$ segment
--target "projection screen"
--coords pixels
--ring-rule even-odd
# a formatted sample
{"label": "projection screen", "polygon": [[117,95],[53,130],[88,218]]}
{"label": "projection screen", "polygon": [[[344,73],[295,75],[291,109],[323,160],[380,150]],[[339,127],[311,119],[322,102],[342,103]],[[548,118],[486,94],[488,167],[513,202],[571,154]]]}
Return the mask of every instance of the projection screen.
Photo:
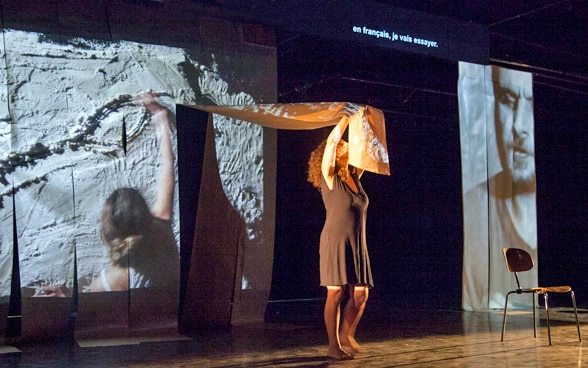
{"label": "projection screen", "polygon": [[[275,57],[270,53],[238,53],[222,46],[212,50],[202,47],[191,49],[126,41],[106,41],[5,29],[1,81],[5,88],[0,91],[2,120],[0,146],[2,154],[0,170],[0,292],[4,305],[8,302],[12,280],[12,249],[18,246],[24,334],[34,335],[34,329],[49,322],[35,320],[46,318],[35,313],[45,310],[59,320],[68,321],[71,302],[61,305],[58,312],[49,312],[54,304],[49,299],[69,300],[78,292],[81,304],[97,303],[89,314],[80,312],[77,319],[92,329],[112,323],[128,327],[133,318],[127,313],[156,313],[176,321],[178,306],[179,276],[179,227],[177,161],[171,164],[171,184],[168,188],[168,216],[155,215],[157,226],[150,221],[118,227],[118,235],[108,241],[104,231],[105,202],[119,188],[130,188],[142,206],[130,206],[129,213],[146,204],[148,212],[155,212],[160,203],[158,194],[165,137],[169,137],[172,160],[177,158],[175,138],[175,104],[221,104],[240,105],[264,102],[263,97],[274,95],[267,86],[275,86]],[[263,190],[263,127],[219,116],[214,121],[219,169],[226,196],[247,225],[244,236],[249,247],[263,247],[260,231],[264,205]],[[151,248],[148,258],[158,260],[147,265],[138,253],[126,252],[122,268],[126,285],[117,285],[115,257],[110,243],[131,247],[125,239],[144,245],[146,239],[165,245],[165,250]],[[131,230],[132,226],[152,229],[141,234]],[[164,280],[165,290],[156,290],[157,280]],[[133,294],[128,291],[144,289],[150,292]],[[158,121],[163,115],[166,121],[160,130]],[[117,306],[123,309],[113,312],[105,306]],[[12,239],[13,219],[17,237]],[[153,97],[154,101],[145,102],[145,95]],[[63,326],[48,326],[58,332]],[[142,305],[134,310],[133,300]]]}
{"label": "projection screen", "polygon": [[[534,149],[534,130],[532,74],[494,66],[485,66],[461,62],[459,68],[458,96],[459,100],[463,195],[464,233],[463,282],[463,310],[479,310],[504,308],[506,292],[516,288],[515,277],[507,271],[502,251],[503,246],[521,248],[529,252],[537,265],[536,192]],[[528,287],[536,286],[538,275],[536,266],[532,271],[520,274],[520,282]],[[530,298],[511,298],[512,307],[528,308],[532,302]]]}

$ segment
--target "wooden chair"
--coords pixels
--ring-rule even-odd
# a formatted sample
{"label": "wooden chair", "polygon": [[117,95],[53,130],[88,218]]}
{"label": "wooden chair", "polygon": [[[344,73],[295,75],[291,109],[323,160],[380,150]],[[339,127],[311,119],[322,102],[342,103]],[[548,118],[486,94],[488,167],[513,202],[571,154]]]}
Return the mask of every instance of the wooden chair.
{"label": "wooden chair", "polygon": [[534,337],[536,337],[536,322],[535,299],[535,294],[539,295],[543,295],[546,313],[549,345],[552,345],[551,338],[550,323],[548,303],[548,295],[551,293],[570,293],[574,311],[579,341],[582,341],[574,292],[570,286],[554,286],[540,287],[522,288],[519,281],[518,273],[531,270],[534,266],[533,261],[529,253],[521,249],[515,248],[502,248],[508,271],[514,273],[518,289],[507,292],[504,310],[503,320],[501,341],[503,341],[506,325],[506,320],[509,296],[514,293],[519,294],[530,293],[533,297],[533,317]]}

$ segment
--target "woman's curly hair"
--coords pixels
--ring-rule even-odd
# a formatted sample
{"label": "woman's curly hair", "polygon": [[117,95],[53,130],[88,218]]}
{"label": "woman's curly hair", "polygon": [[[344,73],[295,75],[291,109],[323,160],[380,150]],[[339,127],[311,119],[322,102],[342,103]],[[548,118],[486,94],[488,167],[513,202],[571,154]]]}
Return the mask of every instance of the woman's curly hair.
{"label": "woman's curly hair", "polygon": [[140,246],[144,239],[143,235],[137,235],[133,236],[130,236],[123,239],[117,238],[113,239],[110,243],[109,255],[113,265],[124,267],[129,267],[129,258],[131,258],[131,254]]}
{"label": "woman's curly hair", "polygon": [[[311,152],[308,164],[307,181],[311,183],[320,193],[321,190],[321,183],[322,169],[321,171],[322,160],[327,142],[326,138]],[[338,165],[338,160],[336,160],[336,168],[337,174],[342,180],[346,180],[350,174],[354,169],[353,167],[341,166]],[[345,141],[341,140],[339,144],[341,144]]]}
{"label": "woman's curly hair", "polygon": [[307,181],[311,183],[313,187],[315,187],[320,193],[321,183],[321,179],[322,173],[321,171],[322,159],[324,152],[326,146],[327,140],[323,140],[311,153],[308,163]]}

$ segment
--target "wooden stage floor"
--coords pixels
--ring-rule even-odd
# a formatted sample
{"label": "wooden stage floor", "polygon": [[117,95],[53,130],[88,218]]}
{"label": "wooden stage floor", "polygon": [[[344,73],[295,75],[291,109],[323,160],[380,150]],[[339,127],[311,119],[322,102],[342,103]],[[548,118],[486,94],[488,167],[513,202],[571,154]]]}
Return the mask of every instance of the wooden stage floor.
{"label": "wooden stage floor", "polygon": [[[203,329],[178,340],[155,339],[150,342],[132,343],[120,341],[112,346],[83,347],[71,338],[56,342],[9,344],[4,348],[16,350],[12,353],[5,349],[0,358],[0,367],[239,367],[405,367],[573,367],[588,366],[588,355],[583,357],[583,347],[586,342],[579,342],[572,313],[566,308],[552,309],[552,337],[553,345],[549,347],[545,319],[540,319],[537,338],[533,338],[532,319],[530,312],[520,312],[509,315],[504,343],[500,341],[502,311],[464,312],[456,310],[370,310],[368,305],[365,317],[358,329],[357,338],[368,350],[364,353],[358,354],[353,361],[337,362],[326,359],[326,337],[320,318],[297,318],[260,325]],[[585,325],[586,310],[580,310],[581,328]]]}

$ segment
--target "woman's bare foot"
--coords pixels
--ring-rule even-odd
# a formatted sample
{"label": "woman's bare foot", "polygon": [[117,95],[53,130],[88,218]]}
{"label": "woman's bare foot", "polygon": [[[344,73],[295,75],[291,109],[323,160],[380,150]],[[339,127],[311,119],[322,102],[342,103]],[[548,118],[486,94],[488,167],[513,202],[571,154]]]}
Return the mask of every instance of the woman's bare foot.
{"label": "woman's bare foot", "polygon": [[332,347],[329,347],[327,356],[331,359],[338,360],[350,360],[355,359],[353,355],[348,353],[341,348],[336,346]]}
{"label": "woman's bare foot", "polygon": [[348,347],[355,353],[362,353],[366,351],[366,349],[358,343],[355,339],[355,338],[349,336],[345,337],[341,336],[341,344]]}

